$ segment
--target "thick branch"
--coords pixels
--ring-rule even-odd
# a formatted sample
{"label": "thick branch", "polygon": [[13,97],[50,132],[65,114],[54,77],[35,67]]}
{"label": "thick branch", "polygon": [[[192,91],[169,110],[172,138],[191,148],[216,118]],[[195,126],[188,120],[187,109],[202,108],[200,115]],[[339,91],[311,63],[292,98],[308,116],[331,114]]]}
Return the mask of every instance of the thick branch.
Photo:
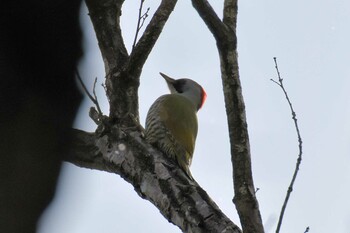
{"label": "thick branch", "polygon": [[98,146],[95,145],[96,138],[95,133],[89,133],[76,129],[72,129],[72,146],[70,153],[65,157],[65,161],[70,162],[80,167],[94,169],[104,171],[108,170],[108,165],[99,153],[100,153]]}
{"label": "thick branch", "polygon": [[153,16],[150,22],[147,26],[143,34],[132,51],[129,62],[128,67],[129,74],[132,76],[139,77],[143,66],[146,61],[158,38],[163,29],[164,26],[175,6],[178,0],[163,0]]}
{"label": "thick branch", "polygon": [[121,30],[120,23],[121,10],[124,0],[86,0],[86,4],[88,8],[90,17],[93,24],[102,56],[105,64],[105,68],[106,74],[110,74],[116,67],[121,67],[127,62],[128,56],[127,50],[124,43]]}
{"label": "thick branch", "polygon": [[180,168],[175,165],[160,153],[156,151],[149,145],[136,133],[127,133],[113,127],[113,133],[99,137],[92,133],[88,133],[78,130],[74,130],[74,147],[66,160],[75,164],[78,166],[106,171],[121,175],[125,180],[133,185],[137,193],[143,198],[153,203],[168,220],[176,225],[184,232],[226,232],[241,233],[240,229],[226,217],[200,186],[196,182],[190,181]]}
{"label": "thick branch", "polygon": [[126,120],[128,115],[131,114],[138,117],[138,97],[137,92],[139,84],[139,80],[137,79],[133,82],[130,81],[124,71],[129,58],[123,39],[120,24],[121,9],[124,0],[86,0],[87,7],[88,7],[91,20],[93,24],[104,63],[106,75],[106,90],[110,106],[110,113],[111,121],[129,126],[132,125],[131,121]]}
{"label": "thick branch", "polygon": [[231,30],[236,31],[237,17],[238,8],[237,4],[237,0],[225,0],[224,4],[223,19],[223,23],[228,26]]}
{"label": "thick branch", "polygon": [[234,200],[240,219],[243,230],[243,232],[264,232],[258,204],[255,194],[255,189],[252,174],[250,148],[244,101],[243,98],[241,85],[239,77],[239,70],[237,58],[235,29],[237,14],[237,1],[226,0],[224,6],[224,22],[219,22],[215,13],[207,1],[192,0],[193,5],[216,39],[221,63],[221,72],[227,117],[231,148],[231,156],[233,168],[233,175],[235,194]]}
{"label": "thick branch", "polygon": [[222,22],[213,9],[207,0],[192,0],[192,4],[193,6],[197,11],[207,26],[212,33],[218,44],[219,42],[221,43],[227,40],[227,35],[229,32],[227,26]]}

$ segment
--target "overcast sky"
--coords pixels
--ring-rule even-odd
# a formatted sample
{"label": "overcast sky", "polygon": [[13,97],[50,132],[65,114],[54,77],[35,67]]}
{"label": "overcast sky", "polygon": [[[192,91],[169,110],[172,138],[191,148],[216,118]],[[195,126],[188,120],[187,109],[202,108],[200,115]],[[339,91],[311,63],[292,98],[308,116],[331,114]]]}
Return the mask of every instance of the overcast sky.
{"label": "overcast sky", "polygon": [[[246,106],[250,139],[255,186],[260,189],[257,194],[266,232],[274,232],[279,214],[296,162],[298,151],[296,133],[287,103],[280,88],[269,80],[276,77],[273,56],[278,58],[280,71],[296,112],[303,141],[303,162],[285,216],[281,233],[303,233],[308,225],[311,233],[350,233],[350,71],[350,2],[346,0],[311,0],[305,1],[249,0],[239,1],[238,34],[238,45],[240,74]],[[179,1],[163,31],[143,70],[140,89],[140,116],[143,125],[149,107],[157,97],[168,92],[165,82],[159,75],[160,71],[175,78],[191,78],[200,83],[208,94],[207,102],[199,112],[199,132],[191,171],[196,180],[234,223],[240,225],[236,210],[231,201],[233,197],[232,170],[226,120],[220,75],[219,59],[214,39],[196,12],[188,1]],[[140,198],[129,184],[117,175],[80,168],[65,162],[62,172],[55,201],[43,217],[39,233],[131,233],[135,232],[154,233],[163,232],[174,233],[181,231],[168,222],[151,203]],[[85,56],[82,60],[79,69],[87,85],[92,87],[94,78],[99,77],[99,84],[103,82],[104,68],[94,32],[84,5],[81,17],[84,34]],[[138,7],[137,1],[129,0],[123,6],[122,27],[127,47],[130,51],[136,26]],[[88,109],[92,104],[86,97],[74,127],[93,132],[96,126],[88,116]],[[98,86],[99,101],[104,112],[108,116],[108,104],[102,87]],[[149,7],[151,17],[160,1],[147,0],[144,7]],[[222,15],[222,1],[211,0],[218,15]]]}

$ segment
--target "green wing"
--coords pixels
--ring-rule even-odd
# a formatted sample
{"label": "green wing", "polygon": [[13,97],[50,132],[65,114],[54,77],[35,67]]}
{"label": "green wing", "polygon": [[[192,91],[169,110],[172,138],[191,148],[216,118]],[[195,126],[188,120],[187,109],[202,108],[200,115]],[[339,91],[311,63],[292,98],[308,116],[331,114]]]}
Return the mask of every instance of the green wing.
{"label": "green wing", "polygon": [[191,102],[185,97],[178,95],[173,94],[168,96],[164,101],[164,107],[160,112],[160,119],[173,137],[176,141],[187,153],[176,154],[179,165],[183,166],[184,165],[179,163],[185,162],[188,167],[191,163],[192,157],[194,151],[196,138],[198,129],[197,117],[195,108]]}

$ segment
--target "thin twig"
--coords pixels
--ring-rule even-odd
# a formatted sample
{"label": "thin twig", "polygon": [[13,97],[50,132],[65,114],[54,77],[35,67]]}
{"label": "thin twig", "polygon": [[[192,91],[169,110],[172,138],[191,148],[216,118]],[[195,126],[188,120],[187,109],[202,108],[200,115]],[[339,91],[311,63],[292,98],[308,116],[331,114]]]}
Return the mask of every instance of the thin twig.
{"label": "thin twig", "polygon": [[78,70],[76,70],[76,75],[79,81],[85,92],[93,103],[95,101],[94,97],[90,94],[85,85],[83,81],[82,80],[82,79]]}
{"label": "thin twig", "polygon": [[148,16],[148,11],[149,13],[150,8],[148,7],[145,13],[141,16],[142,20],[142,21],[139,27],[139,31],[143,26],[145,21]]}
{"label": "thin twig", "polygon": [[143,4],[145,0],[141,0],[140,5],[138,19],[136,31],[133,44],[132,48],[133,50],[136,45],[136,43],[138,36],[140,30],[144,24],[145,21],[148,16],[148,11],[149,13],[150,8],[147,8],[146,12],[143,15],[142,12]]}
{"label": "thin twig", "polygon": [[78,70],[76,70],[76,75],[79,81],[85,92],[88,96],[89,98],[96,106],[99,114],[102,116],[103,114],[99,105],[95,90],[96,85],[97,81],[97,76],[95,79],[93,87],[93,95],[95,96],[92,96],[89,92],[82,79]]}
{"label": "thin twig", "polygon": [[96,100],[95,104],[99,113],[102,115],[103,115],[100,107],[98,101],[97,96],[95,90],[97,81],[97,77],[96,76],[93,87],[93,91],[94,99]]}
{"label": "thin twig", "polygon": [[289,199],[292,191],[293,191],[293,186],[297,176],[302,159],[302,141],[298,124],[295,111],[294,110],[292,104],[286,91],[283,84],[283,80],[281,77],[278,67],[277,63],[277,59],[278,58],[274,57],[275,66],[277,73],[278,77],[278,81],[276,81],[272,79],[271,80],[279,86],[280,86],[284,93],[292,114],[292,119],[293,119],[297,134],[298,140],[298,142],[299,152],[295,169],[291,182],[288,188],[287,192],[281,211],[276,231],[276,233],[279,233],[283,219],[284,213]]}

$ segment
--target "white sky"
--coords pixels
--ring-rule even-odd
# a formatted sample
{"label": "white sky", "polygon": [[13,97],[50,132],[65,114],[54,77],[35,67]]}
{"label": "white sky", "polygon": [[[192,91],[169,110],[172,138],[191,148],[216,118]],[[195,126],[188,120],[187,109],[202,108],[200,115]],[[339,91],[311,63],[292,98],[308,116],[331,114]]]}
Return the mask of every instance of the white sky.
{"label": "white sky", "polygon": [[[274,232],[282,203],[294,169],[298,151],[296,135],[290,113],[282,92],[269,78],[276,78],[273,60],[274,55],[278,58],[280,71],[298,117],[303,140],[304,158],[285,216],[282,228],[282,233],[303,233],[308,225],[311,233],[324,233],[329,232],[350,233],[350,97],[350,45],[350,2],[345,0],[310,0],[306,1],[250,0],[239,2],[238,33],[238,44],[240,71],[247,111],[255,185],[260,189],[257,194],[266,232]],[[143,124],[148,108],[157,97],[168,92],[165,82],[158,73],[163,72],[175,78],[185,77],[194,79],[204,87],[208,95],[207,102],[199,113],[199,133],[191,171],[198,182],[233,222],[240,225],[233,203],[232,170],[230,158],[226,118],[221,84],[218,54],[212,36],[189,1],[179,1],[145,66],[141,77],[140,96],[140,116]],[[128,233],[136,232],[151,233],[166,232],[170,233],[181,232],[178,228],[168,222],[153,205],[139,197],[131,186],[117,175],[80,168],[65,162],[55,201],[43,218],[39,233],[113,233],[117,232]],[[94,77],[99,77],[99,83],[103,83],[104,71],[103,64],[91,23],[84,7],[81,18],[85,37],[85,56],[81,63],[80,71],[88,86],[92,87]],[[136,25],[138,6],[134,1],[126,1],[123,9],[122,26],[126,44],[130,50]],[[75,127],[94,132],[95,126],[88,116],[88,109],[92,104],[87,98],[81,108]],[[109,108],[101,86],[97,89],[103,110],[107,114]],[[144,7],[151,7],[151,17],[160,1],[147,0]],[[220,16],[222,11],[222,1],[210,1]]]}

